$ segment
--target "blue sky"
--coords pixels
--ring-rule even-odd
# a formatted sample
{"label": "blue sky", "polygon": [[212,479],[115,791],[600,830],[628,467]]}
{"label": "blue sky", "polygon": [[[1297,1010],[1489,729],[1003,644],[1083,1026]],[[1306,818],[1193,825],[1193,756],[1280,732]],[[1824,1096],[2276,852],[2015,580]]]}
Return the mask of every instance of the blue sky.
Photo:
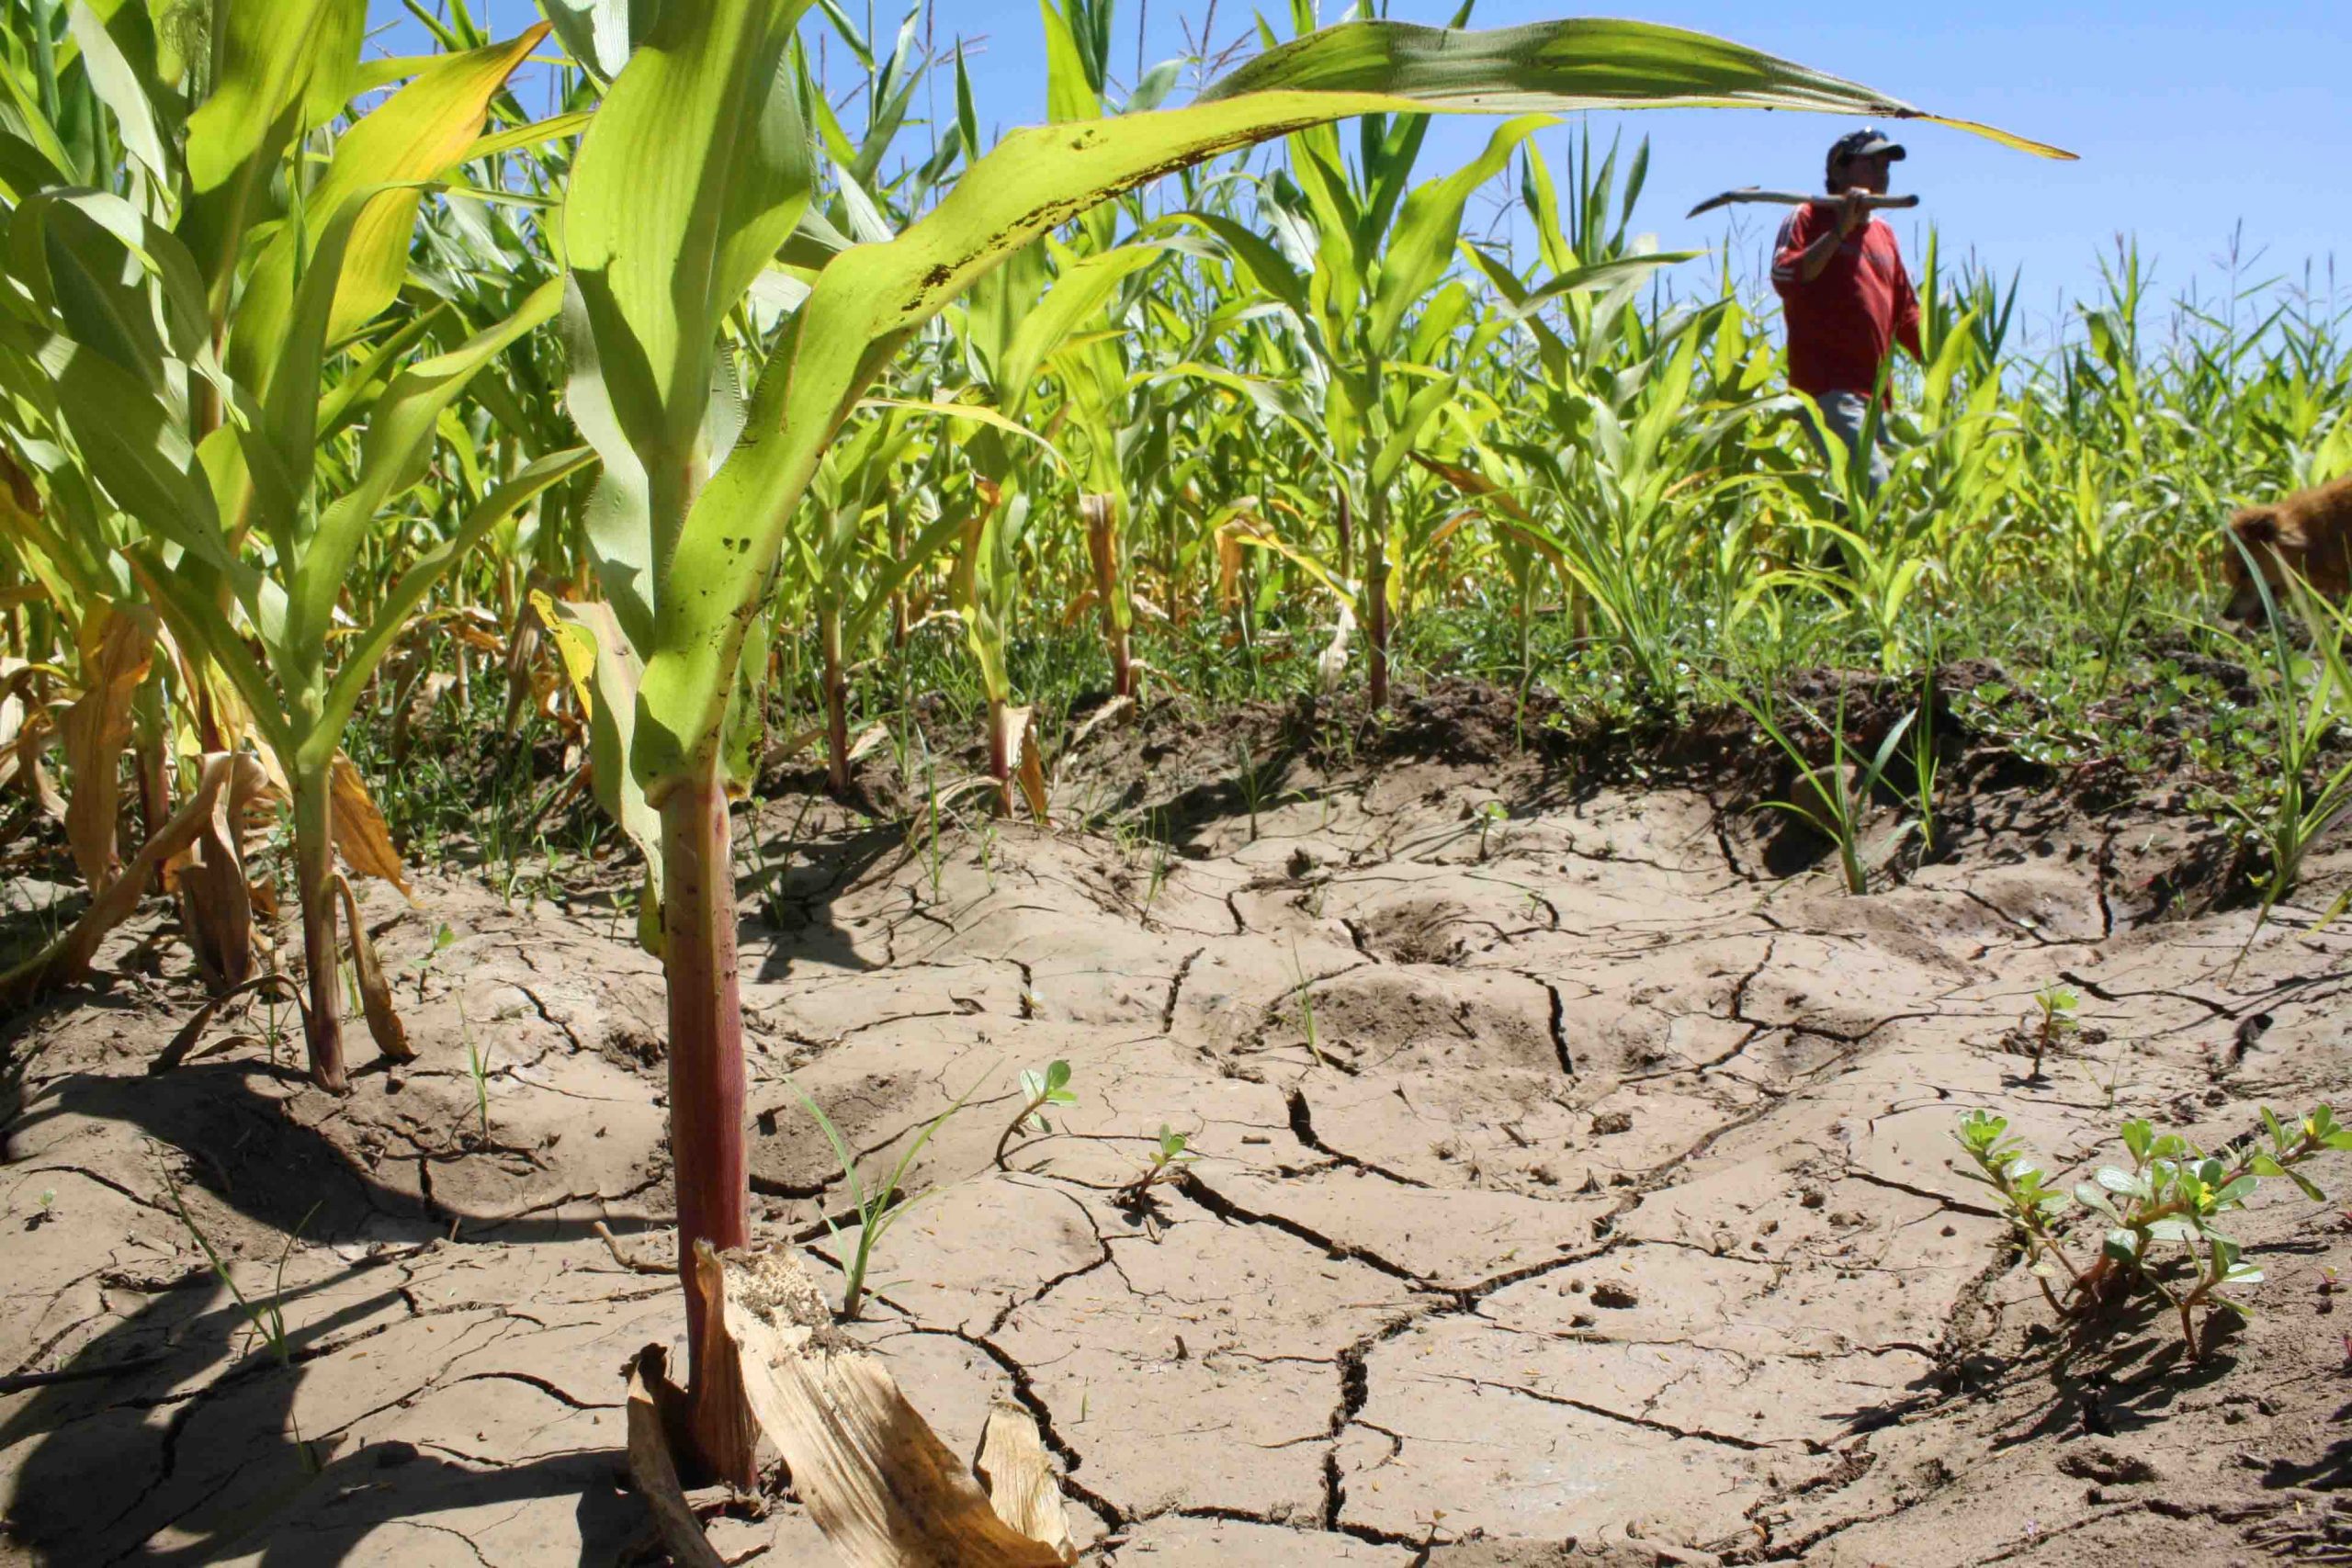
{"label": "blue sky", "polygon": [[[2304,1],[2220,6],[2173,0],[2071,6],[1987,0],[1931,7],[1910,4],[1764,6],[1722,0],[1645,0],[1632,15],[1719,34],[1866,84],[1937,112],[1987,121],[2079,152],[2079,164],[2045,163],[1935,125],[1901,128],[1912,157],[1895,170],[1898,189],[1922,192],[1927,206],[1896,227],[1915,262],[1931,220],[1951,255],[1971,251],[2002,275],[2022,268],[2021,309],[2042,332],[2060,316],[2062,298],[2097,288],[2099,255],[2121,235],[2136,236],[2165,296],[2190,285],[2215,299],[2229,276],[2222,260],[2242,224],[2246,281],[2309,275],[2324,299],[2331,256],[2341,244],[2352,133],[2340,81],[2352,50],[2352,5]],[[1848,125],[1827,117],[1738,111],[1655,111],[1593,118],[1597,137],[1618,128],[1653,141],[1651,177],[1635,221],[1670,248],[1709,248],[1730,233],[1751,265],[1770,236],[1767,219],[1681,218],[1694,201],[1733,185],[1814,187],[1826,144]],[[971,60],[983,120],[999,129],[1043,118],[1044,85],[1035,0],[942,0],[940,27],[987,40]],[[1183,53],[1182,19],[1198,28],[1208,0],[1148,0],[1144,57],[1152,62]],[[1480,0],[1473,25],[1498,26],[1588,10],[1574,0]],[[1423,161],[1430,175],[1466,157],[1486,134],[1478,120],[1442,120]],[[530,0],[473,0],[502,35],[534,19]],[[1115,71],[1133,73],[1138,0],[1122,0]],[[1391,0],[1396,18],[1442,23],[1455,0]],[[1216,41],[1231,42],[1253,14],[1247,0],[1219,0]],[[404,21],[375,47],[400,52],[415,46],[414,23]],[[872,0],[886,32],[910,0]],[[835,92],[851,85],[846,54],[831,52]],[[398,0],[370,0],[378,17],[399,17]],[[2352,246],[2339,300],[2352,306]],[[1554,130],[1544,143],[1556,161],[1566,131]],[[866,0],[844,0],[861,17]]]}

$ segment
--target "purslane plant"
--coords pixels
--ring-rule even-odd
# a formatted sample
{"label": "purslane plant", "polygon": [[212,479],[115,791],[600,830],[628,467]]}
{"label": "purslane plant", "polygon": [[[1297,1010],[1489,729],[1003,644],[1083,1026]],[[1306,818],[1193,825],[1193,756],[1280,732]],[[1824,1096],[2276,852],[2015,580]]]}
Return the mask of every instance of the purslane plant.
{"label": "purslane plant", "polygon": [[[2325,1152],[2352,1150],[2352,1130],[2337,1125],[2331,1108],[2322,1104],[2290,1129],[2265,1107],[2262,1135],[2208,1155],[2177,1134],[2157,1132],[2143,1119],[2125,1122],[2119,1132],[2131,1164],[2101,1166],[2091,1179],[2061,1190],[2007,1132],[2007,1121],[1980,1109],[1963,1117],[1954,1134],[1974,1169],[1964,1173],[1995,1190],[2045,1301],[2059,1316],[2080,1321],[2136,1283],[2173,1308],[2190,1354],[2202,1354],[2197,1314],[2221,1308],[2244,1312],[2222,1289],[2260,1283],[2263,1271],[2244,1260],[2242,1244],[2216,1223],[2245,1205],[2263,1179],[2284,1178],[2315,1202],[2325,1196],[2298,1167]],[[2081,1262],[2058,1224],[2078,1207],[2106,1227],[2095,1257]],[[2187,1276],[2163,1268],[2177,1246]]]}
{"label": "purslane plant", "polygon": [[1001,1136],[991,1162],[1001,1168],[1012,1139],[1028,1133],[1050,1133],[1053,1125],[1046,1114],[1047,1109],[1076,1104],[1078,1097],[1068,1089],[1073,1072],[1068,1060],[1055,1059],[1042,1071],[1023,1068],[1018,1077],[1023,1099],[1019,1111]]}

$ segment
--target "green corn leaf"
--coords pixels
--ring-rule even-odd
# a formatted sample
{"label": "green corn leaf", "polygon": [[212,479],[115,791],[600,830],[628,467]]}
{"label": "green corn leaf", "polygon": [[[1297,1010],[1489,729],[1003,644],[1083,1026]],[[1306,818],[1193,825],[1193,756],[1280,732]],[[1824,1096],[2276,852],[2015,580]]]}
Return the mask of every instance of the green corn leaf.
{"label": "green corn leaf", "polygon": [[366,0],[216,0],[211,9],[211,93],[188,118],[184,155],[192,195],[179,229],[206,279],[216,320],[225,320],[235,267],[248,228],[266,215],[262,207],[282,152],[300,132],[323,122],[342,107],[353,81],[366,14]]}
{"label": "green corn leaf", "polygon": [[548,30],[541,23],[507,44],[434,59],[411,83],[343,135],[324,175],[305,195],[301,218],[280,228],[254,263],[241,298],[229,357],[232,377],[261,397],[275,385],[271,356],[287,339],[300,276],[307,283],[322,235],[351,201],[365,199],[365,210],[354,220],[322,330],[326,341],[341,341],[391,304],[405,276],[423,183],[446,174],[469,154],[495,96]]}
{"label": "green corn leaf", "polygon": [[[577,153],[562,228],[582,330],[573,336],[593,348],[593,363],[575,375],[572,401],[577,421],[651,536],[649,561],[665,560],[711,460],[704,427],[719,367],[717,334],[721,322],[800,222],[813,182],[812,152],[791,85],[790,42],[808,0],[708,0],[708,4],[667,6],[605,97]],[[619,594],[633,638],[642,631],[639,590]],[[741,556],[750,541],[710,540],[711,547]],[[773,547],[758,565],[763,574],[775,556]],[[732,671],[714,697],[724,703]]]}
{"label": "green corn leaf", "polygon": [[663,897],[662,820],[633,779],[628,763],[637,722],[641,665],[610,604],[601,601],[572,603],[549,601],[540,606],[544,619],[551,608],[554,619],[548,623],[560,639],[571,645],[567,665],[581,652],[587,655],[592,775],[598,806],[626,832],[639,850],[656,905]]}
{"label": "green corn leaf", "polygon": [[[1781,107],[1903,119],[1921,112],[1871,90],[1704,36],[1633,23],[1586,21],[1470,34],[1391,23],[1351,22],[1272,50],[1217,83],[1190,107],[1016,131],[969,169],[934,210],[888,244],[863,247],[826,269],[756,396],[782,419],[749,427],[745,443],[711,479],[672,547],[662,508],[652,508],[657,581],[635,770],[657,799],[673,781],[710,774],[744,633],[774,570],[791,516],[831,435],[911,332],[1045,231],[1156,175],[1279,135],[1362,114],[1705,105]],[[680,369],[707,357],[714,311],[695,343],[671,291],[682,275],[700,302],[722,298],[723,257],[771,254],[790,228],[773,221],[797,198],[787,163],[805,170],[806,137],[795,136],[792,160],[773,149],[768,110],[745,124],[751,92],[683,95],[661,39],[675,20],[678,58],[721,59],[695,81],[739,82],[757,75],[736,35],[765,38],[777,17],[797,17],[799,5],[761,7],[732,0],[686,20],[673,12],[623,73],[582,145],[567,231],[616,423],[637,444],[651,430],[675,444],[680,400],[697,380]],[[694,237],[707,266],[683,265],[667,215],[692,196],[710,220]],[[712,123],[703,99],[733,105],[734,157],[705,161]],[[699,199],[711,180],[721,193],[758,190],[763,200]],[[665,169],[672,149],[692,149],[691,167]],[[659,306],[644,302],[634,276],[654,280]],[[1996,139],[2055,156],[2057,152],[1988,130]],[[600,140],[617,171],[597,169]]]}
{"label": "green corn leaf", "polygon": [[1453,260],[1465,207],[1472,196],[1508,165],[1517,147],[1537,130],[1557,122],[1547,116],[1519,116],[1497,129],[1480,155],[1452,175],[1419,186],[1408,197],[1379,263],[1379,277],[1372,300],[1366,339],[1374,354],[1390,355],[1407,313],[1437,284]]}
{"label": "green corn leaf", "polygon": [[285,646],[298,655],[322,646],[337,596],[363,540],[386,502],[424,477],[436,438],[439,414],[453,402],[477,373],[520,337],[555,318],[561,301],[561,284],[551,279],[529,295],[514,315],[475,336],[453,351],[419,362],[401,373],[386,390],[371,416],[354,484],[321,514],[316,532],[292,572]]}
{"label": "green corn leaf", "polygon": [[567,53],[599,81],[609,83],[621,73],[637,44],[647,35],[666,8],[675,8],[677,0],[541,0],[540,7]]}
{"label": "green corn leaf", "polygon": [[221,534],[209,484],[178,420],[152,394],[143,379],[96,351],[55,335],[28,333],[0,318],[0,343],[18,352],[44,376],[92,474],[119,507],[146,528],[239,584],[239,597],[249,601],[258,575],[232,555]]}
{"label": "green corn leaf", "polygon": [[[146,6],[124,5],[114,7],[111,21],[125,33],[120,39],[84,0],[74,0],[69,11],[70,27],[94,92],[112,113],[124,147],[159,184],[169,182],[177,161],[146,84],[153,79],[153,39]],[[144,56],[144,67],[132,58],[131,49]]]}
{"label": "green corn leaf", "polygon": [[171,362],[199,363],[207,353],[210,327],[202,286],[192,260],[174,234],[119,197],[95,190],[47,190],[21,201],[7,223],[8,272],[39,309],[51,313],[65,334],[141,375],[156,392],[167,395]]}
{"label": "green corn leaf", "polygon": [[[541,457],[488,493],[467,515],[450,537],[412,563],[384,596],[374,622],[345,654],[313,730],[327,737],[339,737],[379,663],[408,626],[408,617],[441,578],[492,530],[555,485],[593,465],[596,455],[587,447],[576,447]],[[324,760],[332,760],[333,740],[324,747]]]}
{"label": "green corn leaf", "polygon": [[1091,322],[1121,282],[1158,264],[1167,253],[1160,246],[1131,244],[1099,255],[1071,259],[1040,301],[1023,315],[999,366],[998,407],[1007,417],[1018,419],[1046,359],[1078,329]]}

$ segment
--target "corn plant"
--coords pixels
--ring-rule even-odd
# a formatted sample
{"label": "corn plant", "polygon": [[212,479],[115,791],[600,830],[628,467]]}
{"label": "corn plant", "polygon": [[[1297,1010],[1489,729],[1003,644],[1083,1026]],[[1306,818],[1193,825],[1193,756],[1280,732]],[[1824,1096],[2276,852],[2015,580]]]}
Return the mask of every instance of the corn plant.
{"label": "corn plant", "polygon": [[[1862,87],[1701,35],[1620,21],[1556,22],[1479,34],[1358,19],[1318,32],[1300,4],[1296,36],[1163,108],[1176,73],[1156,72],[1108,113],[1107,3],[1045,5],[1052,122],[983,150],[961,73],[955,126],[914,165],[888,166],[923,64],[845,31],[868,74],[865,130],[854,143],[809,78],[798,34],[809,0],[548,7],[578,66],[548,120],[523,115],[509,82],[547,28],[493,43],[459,6],[430,22],[445,52],[393,70],[360,66],[359,0],[199,0],[198,27],[158,33],[152,7],[4,1],[8,264],[0,299],[0,447],[8,453],[5,626],[17,710],[6,775],[39,802],[49,673],[31,667],[63,619],[17,590],[70,569],[128,616],[149,604],[178,654],[167,681],[196,753],[265,751],[290,795],[312,1077],[343,1089],[333,861],[396,874],[384,823],[338,744],[363,704],[409,705],[376,677],[422,615],[489,639],[453,656],[457,694],[478,654],[530,681],[526,637],[546,625],[565,671],[544,694],[576,710],[598,799],[647,854],[643,924],[669,983],[672,1129],[696,1447],[721,1475],[750,1481],[749,1425],[693,1259],[749,1240],[730,803],[753,783],[766,682],[799,657],[767,636],[830,604],[843,643],[820,677],[835,740],[842,676],[881,606],[952,600],[981,676],[1001,799],[1023,734],[1007,653],[1035,578],[1091,579],[1118,664],[1141,574],[1174,607],[1249,502],[1265,521],[1249,542],[1350,596],[1373,636],[1374,699],[1385,701],[1391,605],[1439,593],[1468,538],[1408,458],[1425,434],[1453,453],[1507,406],[1483,387],[1522,315],[1574,291],[1539,284],[1497,312],[1449,273],[1469,197],[1554,113],[1615,105],[1740,105],[1902,118],[1919,112]],[[1277,325],[1237,303],[1206,337],[1163,342],[1159,305],[1210,288],[1174,265],[1204,232],[1288,318]],[[1184,170],[1293,132],[1304,135],[1261,208],[1294,246],[1284,256],[1232,223],[1240,199]],[[1413,186],[1427,113],[1516,112],[1468,169]],[[1156,410],[1199,423],[1210,438],[1183,472],[1144,470]],[[1238,486],[1254,434],[1213,416],[1227,394],[1243,396],[1288,473]],[[1111,199],[1174,172],[1193,220],[1167,229]],[[936,464],[929,513],[873,521],[901,463]],[[1271,376],[1197,377],[1229,332],[1265,351]],[[1294,366],[1320,374],[1319,410],[1272,387]],[[907,418],[865,405],[909,350],[920,365],[891,385]],[[911,418],[949,434],[920,457],[895,444]],[[101,762],[74,761],[87,816],[104,804]],[[1353,169],[1330,125],[1362,122]],[[1308,504],[1335,526],[1329,552],[1310,536]]]}
{"label": "corn plant", "polygon": [[[2224,806],[2267,853],[2267,868],[2256,919],[2240,953],[2241,962],[2279,902],[2299,883],[2309,851],[2321,837],[2352,815],[2352,760],[2329,768],[2324,760],[2327,740],[2352,715],[2352,617],[2289,572],[2285,581],[2312,643],[2310,659],[2300,659],[2287,634],[2272,587],[2243,541],[2232,537],[2261,597],[2270,635],[2272,664],[2264,684],[2278,747],[2273,797],[2259,813],[2233,797]],[[2310,671],[2310,691],[2303,690],[2303,671]]]}
{"label": "corn plant", "polygon": [[1858,897],[1868,891],[1868,870],[1861,856],[1860,837],[1871,801],[1917,714],[1907,715],[1890,728],[1876,751],[1864,761],[1851,748],[1846,733],[1846,704],[1841,692],[1833,719],[1826,724],[1811,709],[1799,708],[1806,721],[1829,738],[1830,761],[1822,766],[1810,763],[1804,748],[1763,704],[1738,693],[1733,697],[1796,770],[1794,798],[1767,802],[1760,809],[1780,811],[1805,824],[1835,845],[1848,892]]}
{"label": "corn plant", "polygon": [[[0,319],[0,379],[17,399],[41,404],[73,444],[74,476],[133,525],[119,550],[184,648],[242,710],[234,721],[210,709],[209,750],[248,724],[288,780],[311,1000],[305,1021],[312,1077],[336,1093],[347,1087],[334,976],[334,855],[339,840],[360,869],[399,874],[377,846],[381,824],[338,743],[368,681],[432,585],[489,530],[591,459],[584,448],[548,454],[482,496],[449,538],[411,563],[337,661],[332,626],[351,567],[395,501],[424,478],[444,416],[484,366],[557,311],[559,290],[545,285],[506,319],[458,333],[441,353],[416,354],[441,320],[426,312],[395,327],[375,324],[399,293],[422,189],[468,156],[501,85],[546,32],[429,62],[408,85],[350,126],[313,179],[303,134],[341,110],[357,62],[357,8],[288,0],[282,5],[218,6],[209,96],[187,116],[184,143],[163,143],[169,85],[128,70],[109,75],[108,107],[164,166],[149,174],[183,182],[175,229],[123,198],[60,184],[23,194],[9,226],[49,266],[19,276],[18,308]],[[267,180],[291,159],[294,209],[268,230]],[[344,349],[357,349],[339,380],[327,374]]]}

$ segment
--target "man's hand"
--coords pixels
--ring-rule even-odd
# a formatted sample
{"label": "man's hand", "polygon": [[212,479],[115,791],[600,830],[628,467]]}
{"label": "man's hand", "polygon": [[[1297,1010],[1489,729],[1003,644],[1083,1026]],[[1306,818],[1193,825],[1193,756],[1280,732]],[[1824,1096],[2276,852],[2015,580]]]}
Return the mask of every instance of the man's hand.
{"label": "man's hand", "polygon": [[1838,234],[1842,238],[1866,226],[1871,220],[1871,211],[1867,204],[1870,193],[1856,186],[1844,192],[1838,206]]}

